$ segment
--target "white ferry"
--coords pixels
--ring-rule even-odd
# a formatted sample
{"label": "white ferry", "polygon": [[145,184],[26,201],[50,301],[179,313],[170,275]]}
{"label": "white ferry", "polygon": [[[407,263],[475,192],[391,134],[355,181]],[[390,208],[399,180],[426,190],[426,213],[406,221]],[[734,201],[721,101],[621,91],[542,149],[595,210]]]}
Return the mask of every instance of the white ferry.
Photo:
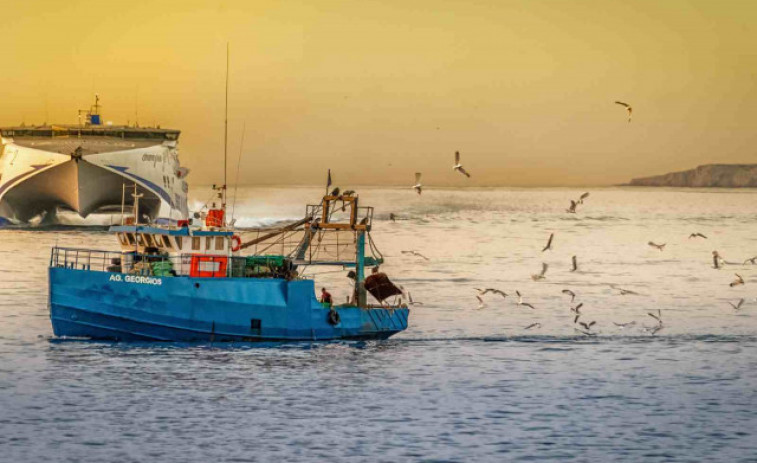
{"label": "white ferry", "polygon": [[125,188],[132,192],[135,186],[141,196],[140,213],[145,223],[174,224],[188,217],[186,177],[189,171],[180,165],[177,147],[180,130],[103,124],[100,112],[99,97],[95,96],[95,104],[88,110],[80,112],[81,123],[77,125],[55,125],[4,127],[0,129],[1,140],[0,163],[0,225],[27,223],[38,216],[52,222],[58,210],[71,210],[84,217],[92,213],[120,211],[125,206],[132,206],[132,196],[123,194]]}

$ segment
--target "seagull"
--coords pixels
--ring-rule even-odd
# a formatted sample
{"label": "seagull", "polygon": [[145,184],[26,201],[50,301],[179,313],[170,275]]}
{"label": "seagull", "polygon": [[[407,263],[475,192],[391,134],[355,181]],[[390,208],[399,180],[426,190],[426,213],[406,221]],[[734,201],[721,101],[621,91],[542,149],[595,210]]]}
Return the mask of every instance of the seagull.
{"label": "seagull", "polygon": [[343,196],[353,196],[355,193],[355,191],[353,190],[347,190],[342,193]]}
{"label": "seagull", "polygon": [[576,296],[576,294],[572,291],[568,289],[565,289],[561,291],[563,294],[570,295],[571,297],[571,303],[573,302]]}
{"label": "seagull", "polygon": [[575,255],[571,257],[572,263],[572,267],[570,271],[573,272],[574,272],[578,270],[577,258]]}
{"label": "seagull", "polygon": [[578,203],[583,205],[584,199],[588,198],[590,194],[589,192],[584,192],[580,197]]}
{"label": "seagull", "polygon": [[577,202],[573,200],[570,200],[571,205],[570,206],[567,210],[566,208],[566,212],[571,213],[576,213]]}
{"label": "seagull", "polygon": [[704,234],[700,233],[696,232],[698,233],[693,233],[689,235],[689,239],[693,238],[697,238],[702,237],[700,238],[709,239]]}
{"label": "seagull", "polygon": [[396,221],[396,217],[394,213],[390,213],[389,218],[392,222],[395,222]]}
{"label": "seagull", "polygon": [[455,151],[455,164],[452,169],[470,178],[471,176],[463,167],[460,162],[460,155],[459,151]]}
{"label": "seagull", "polygon": [[520,305],[528,307],[532,309],[535,309],[535,307],[528,303],[523,302],[523,298],[521,294],[516,289],[516,294],[518,297],[517,305]]}
{"label": "seagull", "polygon": [[757,263],[757,256],[751,258],[749,258],[744,261],[743,265],[746,265],[747,262],[751,263],[753,265]]}
{"label": "seagull", "polygon": [[330,195],[333,196],[339,196],[340,191],[341,190],[337,187],[332,190]]}
{"label": "seagull", "polygon": [[570,308],[571,311],[577,314],[580,314],[580,310],[583,305],[583,303],[579,303],[577,306],[573,307]]}
{"label": "seagull", "polygon": [[640,295],[637,292],[621,288],[613,284],[610,284],[610,287],[619,291],[619,295]]}
{"label": "seagull", "polygon": [[529,330],[533,328],[540,328],[541,326],[541,324],[537,322],[527,326],[527,327],[524,328],[524,330]]}
{"label": "seagull", "polygon": [[666,245],[666,243],[661,244],[657,244],[651,241],[649,241],[648,244],[649,246],[657,248],[659,251],[663,251],[663,250]]}
{"label": "seagull", "polygon": [[590,331],[592,326],[596,324],[596,321],[593,321],[588,323],[582,322],[577,323],[582,326],[585,330]]}
{"label": "seagull", "polygon": [[653,327],[649,327],[645,326],[642,330],[649,333],[652,335],[654,335],[665,327],[661,324],[657,324],[659,325]]}
{"label": "seagull", "polygon": [[531,275],[531,278],[535,281],[545,279],[545,275],[548,269],[548,264],[546,263],[542,263],[542,269],[541,273]]}
{"label": "seagull", "polygon": [[615,104],[617,104],[625,107],[628,113],[628,120],[629,124],[631,122],[632,112],[632,108],[629,104],[619,101],[615,101]]}
{"label": "seagull", "polygon": [[412,295],[409,291],[407,292],[408,298],[408,304],[411,305],[423,305],[423,303],[414,301],[412,297]]}
{"label": "seagull", "polygon": [[744,303],[744,299],[742,298],[735,304],[728,302],[733,308],[735,310],[739,310],[743,304]]}
{"label": "seagull", "polygon": [[400,252],[403,254],[408,254],[423,258],[423,259],[428,260],[430,260],[425,256],[423,255],[418,252],[413,250],[405,251],[404,250]]}
{"label": "seagull", "polygon": [[575,328],[574,329],[575,331],[583,334],[587,336],[596,336],[596,333],[591,332],[589,331],[585,331]]}
{"label": "seagull", "polygon": [[485,307],[486,305],[484,301],[480,296],[476,295],[476,298],[479,302],[478,308],[481,309]]}
{"label": "seagull", "polygon": [[613,324],[622,329],[633,326],[636,324],[636,321],[630,321],[632,322],[623,323],[619,323],[613,322]]}
{"label": "seagull", "polygon": [[719,254],[716,250],[712,252],[713,260],[713,268],[718,269],[720,269],[720,263],[722,259]]}
{"label": "seagull", "polygon": [[491,292],[492,293],[500,295],[504,298],[505,298],[509,295],[508,294],[500,290],[493,288],[487,288],[483,289],[475,288],[479,293],[479,295],[483,296],[484,295]]}
{"label": "seagull", "polygon": [[420,172],[416,172],[415,175],[415,184],[412,188],[416,191],[418,195],[421,195],[422,190],[421,177],[422,174]]}
{"label": "seagull", "polygon": [[661,310],[659,308],[656,316],[654,313],[648,312],[648,315],[653,318],[657,320],[660,325],[662,324]]}
{"label": "seagull", "polygon": [[542,249],[542,253],[543,252],[547,250],[551,250],[552,248],[552,242],[554,237],[554,233],[551,233],[547,243],[545,247]]}
{"label": "seagull", "polygon": [[738,278],[729,284],[732,288],[733,287],[740,285],[744,285],[745,284],[743,279],[739,274],[735,274],[735,276]]}
{"label": "seagull", "polygon": [[577,313],[574,318],[573,323],[576,324],[581,316],[581,314],[579,313]]}

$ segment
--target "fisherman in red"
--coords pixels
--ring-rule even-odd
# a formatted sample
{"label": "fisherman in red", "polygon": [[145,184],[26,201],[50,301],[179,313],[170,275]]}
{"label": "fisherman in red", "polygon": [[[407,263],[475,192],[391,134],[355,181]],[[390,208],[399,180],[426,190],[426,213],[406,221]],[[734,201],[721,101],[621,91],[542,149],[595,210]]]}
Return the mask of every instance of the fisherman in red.
{"label": "fisherman in red", "polygon": [[333,301],[332,296],[325,288],[322,288],[321,298],[320,302],[328,305],[331,306],[333,305]]}

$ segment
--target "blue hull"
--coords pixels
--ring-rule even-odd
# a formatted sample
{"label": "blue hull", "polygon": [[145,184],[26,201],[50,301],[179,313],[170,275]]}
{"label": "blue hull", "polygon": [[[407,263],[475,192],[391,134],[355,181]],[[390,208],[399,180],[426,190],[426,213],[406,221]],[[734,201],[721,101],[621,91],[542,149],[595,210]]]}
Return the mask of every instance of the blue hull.
{"label": "blue hull", "polygon": [[407,308],[389,309],[363,309],[355,307],[337,307],[340,321],[336,326],[328,323],[329,310],[316,301],[313,280],[288,281],[277,279],[163,277],[136,277],[124,274],[54,267],[49,270],[49,305],[54,334],[58,336],[125,341],[211,342],[236,341],[242,342],[353,339],[385,339],[407,328],[409,312]]}

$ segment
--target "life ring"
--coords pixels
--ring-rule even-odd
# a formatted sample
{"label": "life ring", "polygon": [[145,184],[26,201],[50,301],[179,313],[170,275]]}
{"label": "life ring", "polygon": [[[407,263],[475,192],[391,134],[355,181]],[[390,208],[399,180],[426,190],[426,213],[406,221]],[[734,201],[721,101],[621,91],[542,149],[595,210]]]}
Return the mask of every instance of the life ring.
{"label": "life ring", "polygon": [[231,239],[232,243],[232,247],[231,248],[232,252],[236,252],[240,250],[241,248],[242,243],[241,238],[237,235],[233,235]]}
{"label": "life ring", "polygon": [[340,316],[339,314],[336,310],[332,309],[329,312],[327,320],[329,324],[334,325],[338,325],[340,322]]}

